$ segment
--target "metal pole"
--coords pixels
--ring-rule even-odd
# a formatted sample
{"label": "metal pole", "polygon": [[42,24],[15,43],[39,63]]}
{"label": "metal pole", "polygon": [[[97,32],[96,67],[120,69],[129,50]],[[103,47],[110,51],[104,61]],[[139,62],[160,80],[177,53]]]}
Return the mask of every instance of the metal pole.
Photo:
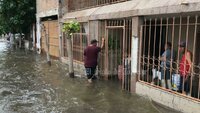
{"label": "metal pole", "polygon": [[63,42],[62,44],[63,40],[63,36],[62,33],[63,35],[62,30],[62,25],[64,24],[61,23],[62,13],[62,2],[63,4],[62,0],[59,0],[58,3],[58,17],[59,31],[59,56],[60,58],[63,57]]}
{"label": "metal pole", "polygon": [[[154,35],[154,43],[153,56],[153,69],[155,69],[155,59],[156,61],[155,54],[156,44],[156,40],[157,26],[157,19],[156,17],[155,22]],[[152,76],[152,81],[154,84],[154,78]]]}
{"label": "metal pole", "polygon": [[140,40],[139,38],[140,42],[139,51],[140,49],[139,54],[139,80],[141,80],[141,69],[142,63],[141,65],[141,60],[144,60],[142,59],[142,55],[143,51],[142,53],[142,48],[143,44],[142,46],[143,38],[143,27],[145,26],[141,25],[140,28]]}
{"label": "metal pole", "polygon": [[[171,56],[170,69],[170,79],[171,81],[171,77],[173,69],[173,57],[172,59],[173,55],[174,42],[174,38],[175,32],[174,34],[175,28],[175,24],[174,26],[175,22],[175,17],[173,17],[173,21],[172,32],[172,41],[171,50],[171,54],[170,58]],[[167,37],[166,36],[166,38],[167,38]],[[168,87],[169,87],[169,86],[168,85]]]}
{"label": "metal pole", "polygon": [[144,32],[144,45],[142,46],[143,48],[143,73],[142,71],[143,77],[142,79],[144,82],[145,78],[145,73],[146,75],[145,68],[145,57],[146,43],[146,32],[147,22],[146,21],[148,20],[145,19]]}
{"label": "metal pole", "polygon": [[50,39],[49,34],[49,21],[52,19],[48,19],[48,32],[46,38],[47,52],[47,62],[49,65],[50,67],[51,65],[51,63],[49,49],[49,37]]}
{"label": "metal pole", "polygon": [[150,80],[149,73],[150,75],[149,71],[150,67],[150,51],[151,45],[150,47],[151,43],[151,29],[152,19],[150,19],[149,31],[149,35],[148,40],[149,41],[148,44],[148,57],[146,58],[148,58],[147,71],[147,82],[151,82],[148,80]]}
{"label": "metal pole", "polygon": [[47,62],[50,67],[51,65],[51,63],[49,51],[49,20],[47,21],[48,23],[48,33],[47,33],[45,25],[43,23],[43,29],[45,34],[45,38],[46,52]]}
{"label": "metal pole", "polygon": [[[198,16],[195,16],[195,27],[194,36],[193,49],[193,56],[197,55],[195,54],[196,48],[196,44],[197,32],[197,28]],[[192,86],[194,74],[194,64],[195,58],[193,58],[192,63],[192,70],[191,73],[192,71],[191,76],[190,91],[190,96],[192,93]]]}
{"label": "metal pole", "polygon": [[[162,30],[163,24],[162,26],[163,22],[163,18],[161,18],[160,22],[161,20],[160,27],[160,36],[159,41],[160,39],[159,44],[159,57],[161,54],[161,50],[162,36]],[[158,70],[160,70],[161,66],[160,68],[160,64],[161,62],[159,58],[158,65]],[[158,78],[157,84],[159,84],[159,80]]]}

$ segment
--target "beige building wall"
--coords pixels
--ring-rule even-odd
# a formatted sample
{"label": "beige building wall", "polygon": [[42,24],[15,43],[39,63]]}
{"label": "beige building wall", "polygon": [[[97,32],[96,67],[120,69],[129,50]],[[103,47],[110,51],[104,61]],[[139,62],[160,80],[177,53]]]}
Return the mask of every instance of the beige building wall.
{"label": "beige building wall", "polygon": [[42,38],[41,34],[42,30],[41,26],[42,22],[41,24],[41,19],[45,17],[57,16],[58,14],[58,1],[60,0],[36,0],[37,13],[36,16],[37,20],[36,24],[37,28],[37,42],[36,46],[39,52],[37,53],[40,53],[41,47],[41,36]]}
{"label": "beige building wall", "polygon": [[58,7],[58,0],[37,0],[37,13],[45,12],[51,10],[57,9]]}

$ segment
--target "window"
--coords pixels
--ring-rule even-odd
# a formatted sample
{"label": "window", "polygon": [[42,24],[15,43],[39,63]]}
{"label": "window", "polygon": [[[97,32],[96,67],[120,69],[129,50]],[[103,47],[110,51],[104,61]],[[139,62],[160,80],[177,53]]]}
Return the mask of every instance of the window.
{"label": "window", "polygon": [[[195,98],[200,98],[200,69],[199,52],[198,48],[200,48],[200,20],[198,16],[188,16],[184,17],[180,16],[178,17],[174,17],[148,18],[144,20],[144,24],[141,27],[142,33],[140,39],[140,48],[139,79],[144,82],[150,85],[155,85],[167,88],[167,90],[171,90],[189,95]],[[187,60],[190,59],[191,63]]]}

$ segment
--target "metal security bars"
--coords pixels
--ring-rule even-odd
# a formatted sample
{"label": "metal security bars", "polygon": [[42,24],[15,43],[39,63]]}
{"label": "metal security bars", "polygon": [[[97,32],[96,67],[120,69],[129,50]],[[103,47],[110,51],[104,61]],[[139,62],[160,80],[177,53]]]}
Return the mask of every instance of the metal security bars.
{"label": "metal security bars", "polygon": [[187,96],[199,101],[200,97],[200,53],[198,49],[200,48],[200,19],[198,15],[194,16],[176,16],[172,17],[148,18],[144,19],[144,23],[141,27],[140,41],[139,70],[139,80],[148,84],[151,85],[160,87],[165,90],[169,91],[173,91],[178,94],[181,93]]}
{"label": "metal security bars", "polygon": [[85,9],[89,8],[96,7],[104,5],[112,4],[121,2],[130,1],[128,0],[69,0],[68,4],[69,2],[68,9],[69,7],[68,11],[70,12],[78,10]]}
{"label": "metal security bars", "polygon": [[88,41],[88,35],[84,33],[74,33],[73,36],[72,40],[73,38],[73,57],[75,61],[82,62],[83,64],[84,60],[84,55],[83,57],[84,53],[83,55],[84,52],[84,49],[88,46],[89,42],[88,43],[89,39]]}
{"label": "metal security bars", "polygon": [[[89,39],[89,35],[85,32],[88,32],[88,24],[86,23],[81,23],[81,28],[79,32],[77,33],[73,33],[72,38],[71,36],[72,40],[72,45],[73,57],[74,61],[81,63],[85,62],[84,61],[84,57],[83,54],[84,50],[88,45],[90,40]],[[65,34],[64,35],[62,43],[63,41],[63,52],[64,57],[68,57],[67,52],[67,41],[66,43],[67,39],[65,38],[67,38]]]}

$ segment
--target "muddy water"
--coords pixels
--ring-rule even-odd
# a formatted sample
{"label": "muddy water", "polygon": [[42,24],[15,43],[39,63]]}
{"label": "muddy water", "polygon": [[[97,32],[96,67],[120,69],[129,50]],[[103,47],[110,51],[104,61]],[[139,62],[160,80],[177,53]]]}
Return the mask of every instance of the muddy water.
{"label": "muddy water", "polygon": [[8,45],[4,42],[0,42],[0,113],[155,113],[164,112],[169,113],[172,111],[165,110],[158,108],[152,104],[149,100],[139,96],[135,95],[131,95],[127,92],[121,91],[119,83],[116,82],[99,80],[92,84],[88,84],[84,78],[78,78],[72,79],[66,76],[66,66],[62,64],[58,61],[53,61],[51,68],[47,65],[45,59],[42,57],[33,53],[26,54],[23,50],[15,50],[9,49]]}

